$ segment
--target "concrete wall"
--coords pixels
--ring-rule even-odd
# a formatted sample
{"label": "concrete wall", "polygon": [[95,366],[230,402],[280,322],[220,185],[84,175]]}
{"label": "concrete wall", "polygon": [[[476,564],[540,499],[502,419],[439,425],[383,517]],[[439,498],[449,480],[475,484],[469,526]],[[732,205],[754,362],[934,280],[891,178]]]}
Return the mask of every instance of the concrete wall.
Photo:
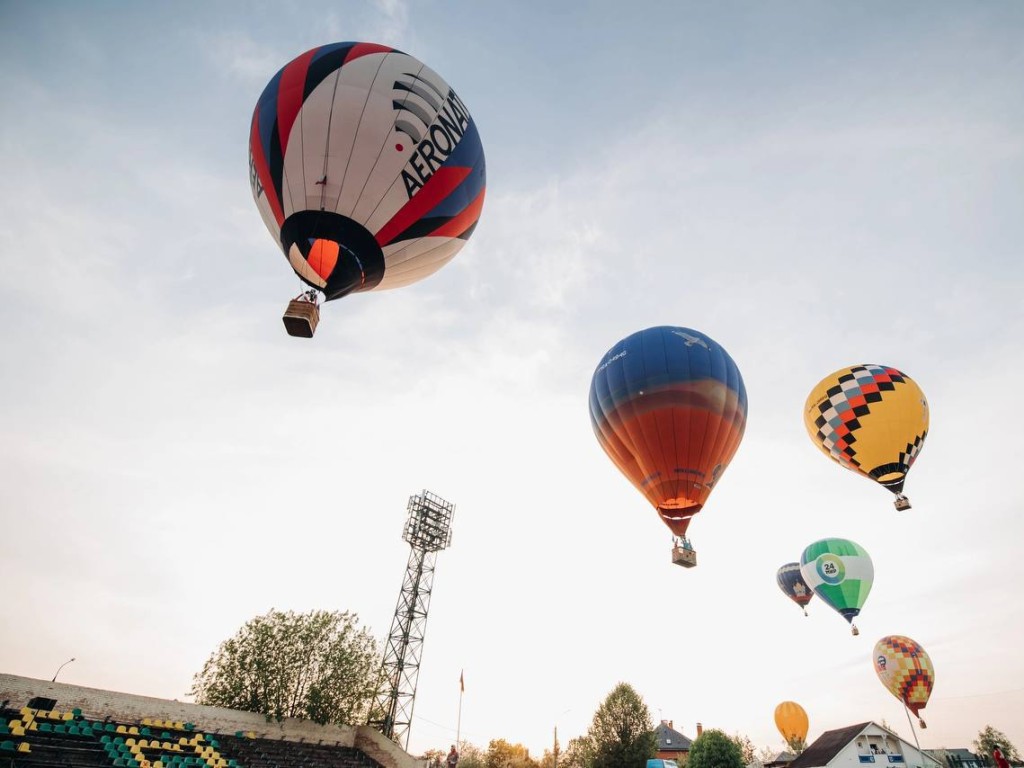
{"label": "concrete wall", "polygon": [[102,690],[0,673],[0,702],[9,699],[8,707],[19,709],[35,696],[57,700],[56,709],[64,713],[78,707],[88,719],[101,720],[107,717],[120,723],[138,724],[144,717],[194,723],[197,731],[232,735],[238,731],[250,732],[258,738],[331,744],[358,749],[387,768],[423,768],[427,762],[415,759],[376,730],[367,726],[321,725],[300,719],[269,720],[261,714]]}

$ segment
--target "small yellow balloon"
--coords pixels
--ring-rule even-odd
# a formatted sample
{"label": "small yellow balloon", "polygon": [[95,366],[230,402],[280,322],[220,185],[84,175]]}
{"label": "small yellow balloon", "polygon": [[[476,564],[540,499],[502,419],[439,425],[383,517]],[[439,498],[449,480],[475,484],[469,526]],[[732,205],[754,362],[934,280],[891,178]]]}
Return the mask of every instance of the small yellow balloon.
{"label": "small yellow balloon", "polygon": [[830,458],[842,466],[878,483],[895,494],[897,509],[909,509],[909,503],[902,493],[906,476],[920,453],[929,430],[929,407],[923,392],[911,378],[897,369],[883,365],[863,364],[841,369],[822,379],[812,390],[805,403],[804,423],[811,440]]}
{"label": "small yellow balloon", "polygon": [[808,717],[801,705],[792,701],[784,701],[776,707],[774,715],[776,726],[786,742],[791,745],[795,742],[806,742],[809,724]]}

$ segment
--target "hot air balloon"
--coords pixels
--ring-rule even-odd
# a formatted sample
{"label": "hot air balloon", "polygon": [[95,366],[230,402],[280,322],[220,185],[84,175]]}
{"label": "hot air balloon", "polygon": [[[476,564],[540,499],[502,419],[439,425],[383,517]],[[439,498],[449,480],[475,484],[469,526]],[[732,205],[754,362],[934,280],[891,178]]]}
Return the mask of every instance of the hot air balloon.
{"label": "hot air balloon", "polygon": [[931,659],[920,645],[908,637],[896,635],[890,635],[883,638],[876,643],[873,650],[873,661],[876,672],[882,684],[918,718],[921,728],[927,727],[919,713],[926,705],[934,685],[935,675]]}
{"label": "hot air balloon", "polygon": [[689,328],[662,326],[639,331],[618,342],[607,352],[593,374],[589,396],[590,417],[598,442],[613,462],[654,507],[673,535],[673,561],[688,568],[696,564],[696,555],[685,534],[693,516],[701,511],[736,451],[745,429],[748,402],[741,374],[729,354],[709,336]]}
{"label": "hot air balloon", "polygon": [[428,276],[452,259],[472,234],[481,213],[485,190],[485,161],[477,127],[461,98],[439,75],[412,56],[380,44],[345,41],[314,48],[291,61],[272,78],[258,100],[252,118],[249,147],[250,185],[263,221],[295,272],[309,288],[290,304],[284,319],[289,334],[311,337],[320,315],[316,302],[320,291],[329,302],[352,293],[405,286]]}
{"label": "hot air balloon", "polygon": [[830,538],[815,542],[806,547],[801,557],[801,574],[806,582],[820,598],[843,616],[851,625],[851,633],[858,636],[859,632],[853,620],[860,612],[871,589],[874,574],[872,561],[866,551],[856,543],[845,539]]}
{"label": "hot air balloon", "polygon": [[809,726],[807,714],[800,704],[792,701],[785,701],[776,706],[774,717],[777,728],[789,747],[798,753],[806,747],[806,738]]}
{"label": "hot air balloon", "polygon": [[781,566],[777,572],[777,583],[783,593],[803,609],[803,614],[807,616],[806,607],[814,595],[813,590],[805,583],[800,570],[800,563],[792,562]]}
{"label": "hot air balloon", "polygon": [[897,369],[882,365],[864,364],[841,369],[825,378],[815,386],[805,402],[804,422],[811,440],[827,455],[839,464],[880,484],[896,495],[895,505],[898,510],[910,509],[910,502],[902,493],[906,476],[922,449],[929,428],[929,412],[926,398],[916,383]]}

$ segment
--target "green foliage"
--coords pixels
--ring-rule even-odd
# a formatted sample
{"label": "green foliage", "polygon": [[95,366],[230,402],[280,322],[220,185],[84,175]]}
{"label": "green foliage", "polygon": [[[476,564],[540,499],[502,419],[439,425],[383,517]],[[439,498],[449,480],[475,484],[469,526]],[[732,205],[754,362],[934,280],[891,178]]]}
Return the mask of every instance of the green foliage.
{"label": "green foliage", "polygon": [[558,764],[559,768],[589,768],[593,759],[593,746],[588,736],[583,736],[570,739],[566,747],[559,755]]}
{"label": "green foliage", "polygon": [[[458,768],[486,768],[487,764],[486,760],[487,756],[486,752],[480,748],[472,744],[464,742],[459,750],[460,756]],[[441,766],[445,766],[444,759],[442,759]],[[443,757],[448,755],[446,750]]]}
{"label": "green foliage", "polygon": [[538,762],[531,758],[527,749],[519,744],[512,744],[502,739],[496,739],[489,743],[485,762],[486,768],[538,768]]}
{"label": "green foliage", "polygon": [[353,724],[365,722],[381,660],[375,641],[368,631],[358,627],[358,617],[347,612],[312,611],[306,614],[273,610],[250,620],[230,639],[223,642],[194,677],[191,692],[197,703],[262,713],[273,718],[295,717],[308,719],[318,723]]}
{"label": "green foliage", "polygon": [[620,683],[606,698],[596,712],[590,728],[585,739],[570,741],[567,758],[571,757],[585,768],[645,768],[646,760],[656,755],[656,738],[648,708],[633,688],[625,683]]}
{"label": "green foliage", "polygon": [[979,733],[978,738],[972,742],[976,752],[991,760],[993,750],[998,747],[1006,760],[1012,764],[1023,762],[1021,756],[1017,749],[1002,732],[994,728],[989,724]]}
{"label": "green foliage", "polygon": [[743,756],[740,747],[728,736],[724,732],[714,729],[710,729],[705,731],[693,741],[689,754],[687,768],[744,768]]}

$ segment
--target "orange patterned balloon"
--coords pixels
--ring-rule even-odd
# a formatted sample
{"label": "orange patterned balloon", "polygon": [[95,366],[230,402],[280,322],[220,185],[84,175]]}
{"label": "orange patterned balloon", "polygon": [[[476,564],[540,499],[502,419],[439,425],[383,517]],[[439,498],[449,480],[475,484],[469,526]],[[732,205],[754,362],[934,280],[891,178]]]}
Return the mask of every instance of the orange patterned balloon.
{"label": "orange patterned balloon", "polygon": [[775,722],[780,733],[788,745],[793,746],[799,743],[805,743],[809,725],[808,717],[801,705],[792,701],[784,701],[776,707],[774,715]]}
{"label": "orange patterned balloon", "polygon": [[934,685],[935,675],[931,659],[921,646],[913,640],[904,636],[893,635],[884,637],[876,643],[873,653],[873,662],[877,675],[884,686],[912,712],[919,717],[919,724],[923,729],[926,725],[918,712],[925,707]]}

